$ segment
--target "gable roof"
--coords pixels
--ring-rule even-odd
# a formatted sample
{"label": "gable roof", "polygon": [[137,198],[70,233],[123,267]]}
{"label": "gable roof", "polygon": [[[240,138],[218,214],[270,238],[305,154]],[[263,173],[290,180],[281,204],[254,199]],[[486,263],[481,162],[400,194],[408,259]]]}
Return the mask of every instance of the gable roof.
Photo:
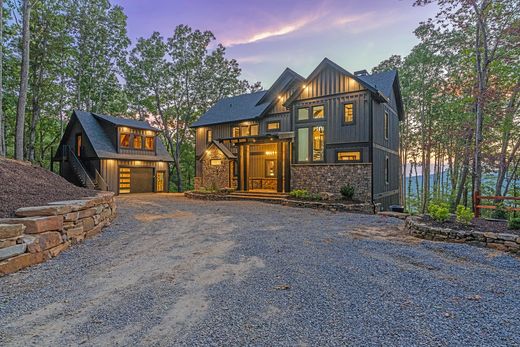
{"label": "gable roof", "polygon": [[400,120],[404,119],[404,111],[402,98],[400,88],[398,74],[398,70],[389,70],[369,75],[357,76],[362,80],[371,85],[375,88],[381,91],[384,96],[388,99],[390,99],[393,91],[396,99],[396,103],[398,115]]}
{"label": "gable roof", "polygon": [[[213,140],[211,144],[208,147],[208,149],[213,146],[217,147],[228,159],[235,159],[237,158],[224,144],[219,141]],[[205,151],[199,159],[200,160],[201,160],[205,157],[208,152],[209,151]]]}
{"label": "gable roof", "polygon": [[90,113],[97,118],[104,120],[117,126],[122,126],[140,129],[147,130],[157,131],[159,130],[151,126],[148,122],[131,119],[116,117],[113,116],[94,113]]}
{"label": "gable roof", "polygon": [[[138,121],[130,122],[120,122],[121,118],[110,116],[103,115],[103,118],[98,115],[90,112],[74,111],[60,144],[56,155],[58,158],[60,149],[69,134],[72,122],[77,119],[82,128],[87,140],[90,142],[98,158],[109,159],[155,161],[164,161],[173,162],[172,158],[159,137],[156,142],[156,155],[146,155],[118,153],[109,136],[100,124],[98,120],[107,117],[112,121],[108,121],[114,125],[138,127],[130,124],[147,123]],[[158,130],[148,125],[150,129],[156,131]],[[148,129],[143,126],[139,129]]]}

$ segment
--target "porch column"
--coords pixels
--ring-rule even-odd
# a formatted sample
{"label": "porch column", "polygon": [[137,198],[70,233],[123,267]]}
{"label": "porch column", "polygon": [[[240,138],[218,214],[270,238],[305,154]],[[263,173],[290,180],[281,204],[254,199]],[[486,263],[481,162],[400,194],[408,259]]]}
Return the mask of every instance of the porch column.
{"label": "porch column", "polygon": [[277,191],[279,192],[283,192],[283,163],[283,151],[284,143],[280,140],[277,144]]}

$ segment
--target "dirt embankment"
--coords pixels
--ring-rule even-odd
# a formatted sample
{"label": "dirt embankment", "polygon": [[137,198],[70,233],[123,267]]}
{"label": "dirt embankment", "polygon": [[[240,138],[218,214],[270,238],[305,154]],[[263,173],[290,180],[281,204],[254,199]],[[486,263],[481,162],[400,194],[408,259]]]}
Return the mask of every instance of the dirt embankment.
{"label": "dirt embankment", "polygon": [[63,200],[70,200],[82,197],[95,195],[95,191],[90,190],[73,185],[60,176],[39,166],[35,166],[30,163],[7,159],[0,158],[0,218],[13,216],[15,210],[21,207],[43,205],[49,202]]}

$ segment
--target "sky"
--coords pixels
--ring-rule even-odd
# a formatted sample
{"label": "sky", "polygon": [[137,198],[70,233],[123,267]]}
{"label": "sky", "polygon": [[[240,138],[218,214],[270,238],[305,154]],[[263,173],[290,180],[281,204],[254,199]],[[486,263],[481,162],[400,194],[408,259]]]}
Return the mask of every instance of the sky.
{"label": "sky", "polygon": [[247,0],[112,0],[113,4],[122,6],[127,16],[129,38],[134,42],[140,37],[148,37],[156,30],[166,37],[171,36],[177,24],[185,24],[195,29],[212,31],[217,41],[227,47],[227,57],[236,59],[242,69],[242,77],[252,82],[261,81],[264,88],[268,88],[287,66],[306,78],[325,56],[351,72],[363,69],[370,70],[381,61],[394,54],[406,55],[418,41],[413,32],[420,22],[436,14],[436,6],[412,7],[413,0]]}

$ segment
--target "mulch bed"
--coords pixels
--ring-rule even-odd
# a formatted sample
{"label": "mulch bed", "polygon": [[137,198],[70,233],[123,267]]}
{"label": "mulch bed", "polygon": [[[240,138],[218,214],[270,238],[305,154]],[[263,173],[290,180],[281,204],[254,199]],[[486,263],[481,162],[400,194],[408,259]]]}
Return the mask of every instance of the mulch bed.
{"label": "mulch bed", "polygon": [[53,201],[68,200],[72,200],[87,196],[92,196],[96,195],[97,191],[78,187],[70,183],[60,176],[41,167],[33,165],[30,163],[0,158],[0,218],[9,217],[14,216],[14,211],[21,207],[35,206],[44,205]]}
{"label": "mulch bed", "polygon": [[506,233],[520,235],[520,230],[516,230],[508,229],[508,225],[507,221],[495,220],[489,220],[478,218],[474,218],[470,224],[466,225],[456,222],[454,216],[451,217],[451,219],[445,222],[440,222],[433,220],[430,216],[426,215],[422,217],[421,221],[435,227],[448,228],[455,230],[478,231],[485,232]]}

